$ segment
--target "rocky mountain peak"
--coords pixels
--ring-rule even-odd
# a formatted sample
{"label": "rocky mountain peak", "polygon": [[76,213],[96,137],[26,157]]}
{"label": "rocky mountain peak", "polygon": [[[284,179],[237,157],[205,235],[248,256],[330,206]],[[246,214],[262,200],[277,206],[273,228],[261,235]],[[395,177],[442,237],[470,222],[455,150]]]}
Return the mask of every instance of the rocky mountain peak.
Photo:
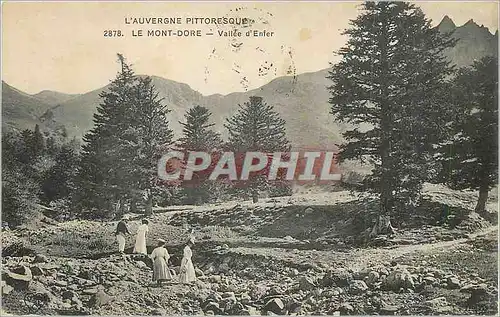
{"label": "rocky mountain peak", "polygon": [[442,32],[446,33],[452,31],[456,28],[456,26],[452,19],[447,15],[445,15],[443,19],[441,21],[438,26],[438,29]]}

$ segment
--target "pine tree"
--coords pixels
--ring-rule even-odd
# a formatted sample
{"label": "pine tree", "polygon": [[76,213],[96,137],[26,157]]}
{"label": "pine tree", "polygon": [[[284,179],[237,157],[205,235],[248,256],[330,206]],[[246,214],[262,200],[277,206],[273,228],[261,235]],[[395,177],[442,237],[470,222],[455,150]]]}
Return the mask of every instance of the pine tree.
{"label": "pine tree", "polygon": [[[244,155],[247,152],[259,152],[271,154],[275,152],[288,152],[290,149],[290,144],[286,137],[285,120],[282,119],[272,106],[265,103],[262,97],[252,96],[249,101],[245,103],[233,117],[226,119],[225,126],[229,133],[229,148],[236,153]],[[249,180],[243,184],[246,192],[250,192],[254,202],[258,202],[258,191],[268,189],[269,183],[265,176],[266,172],[265,170],[260,173],[255,173]],[[241,166],[241,162],[236,165]]]}
{"label": "pine tree", "polygon": [[42,189],[44,193],[44,202],[48,204],[53,201],[60,199],[69,199],[70,195],[74,189],[74,179],[76,175],[76,171],[78,160],[78,154],[70,142],[66,144],[63,144],[58,152],[55,156],[55,164],[47,171],[42,184]]}
{"label": "pine tree", "polygon": [[95,127],[85,135],[82,158],[77,179],[78,192],[76,197],[83,207],[93,210],[94,215],[105,216],[112,212],[114,203],[116,204],[115,212],[122,213],[126,202],[130,201],[132,211],[137,201],[143,198],[146,202],[146,213],[150,214],[152,210],[153,197],[162,187],[157,177],[157,163],[161,156],[167,151],[172,139],[172,132],[168,127],[168,122],[166,116],[169,111],[164,106],[149,77],[141,78],[136,76],[122,55],[118,54],[121,65],[121,70],[117,77],[111,84],[108,90],[101,93],[102,102],[94,116]]}
{"label": "pine tree", "polygon": [[[155,88],[150,77],[145,78],[140,78],[138,83],[132,90],[134,99],[132,112],[130,114],[129,126],[121,142],[127,153],[131,153],[134,155],[130,158],[131,164],[127,172],[130,176],[130,183],[135,187],[133,192],[141,191],[146,201],[146,206],[145,213],[149,216],[152,212],[152,206],[155,196],[161,195],[167,188],[160,181],[157,174],[157,164],[162,155],[166,153],[172,144],[173,133],[168,124],[167,115],[170,111],[163,102]],[[135,195],[134,200],[138,198]]]}
{"label": "pine tree", "polygon": [[475,211],[483,216],[487,215],[485,208],[489,190],[498,183],[498,110],[497,106],[498,100],[498,63],[496,58],[487,56],[476,62],[469,68],[461,69],[454,81],[453,94],[454,116],[450,116],[451,121],[446,125],[450,130],[450,139],[439,147],[438,159],[443,163],[443,181],[455,189],[479,189],[479,196]]}
{"label": "pine tree", "polygon": [[[211,114],[207,108],[198,105],[186,111],[185,122],[179,122],[183,127],[183,135],[178,141],[177,147],[186,154],[185,158],[190,151],[197,152],[203,152],[212,154],[212,158],[215,158],[220,152],[223,142],[219,134],[211,129],[215,124],[209,122]],[[183,193],[188,203],[194,203],[199,204],[210,201],[214,198],[215,195],[219,195],[223,186],[221,182],[213,181],[208,180],[209,173],[202,171],[193,174],[193,181],[183,181]],[[216,161],[212,160],[212,168]],[[206,171],[212,170],[210,167]]]}
{"label": "pine tree", "polygon": [[112,211],[115,202],[123,203],[123,197],[127,197],[131,190],[130,183],[126,180],[129,161],[127,156],[131,154],[122,148],[121,137],[129,127],[128,121],[132,111],[132,87],[138,83],[130,66],[126,64],[122,55],[117,55],[121,65],[121,70],[108,89],[100,94],[102,101],[94,115],[94,128],[83,137],[85,143],[82,149],[82,157],[76,180],[78,189],[76,199],[78,208],[93,210],[95,216],[103,216]]}
{"label": "pine tree", "polygon": [[185,116],[185,122],[179,122],[183,127],[183,137],[179,139],[179,148],[189,151],[204,151],[209,152],[215,149],[220,149],[222,142],[220,135],[216,132],[210,129],[215,125],[209,122],[211,114],[207,108],[198,105],[188,110]]}
{"label": "pine tree", "polygon": [[420,201],[422,184],[428,177],[427,164],[432,152],[432,145],[438,142],[443,114],[441,107],[445,103],[446,79],[453,71],[441,52],[455,43],[431,27],[430,22],[419,8],[412,4],[401,2],[367,2],[362,5],[363,12],[351,23],[351,28],[343,33],[349,36],[347,45],[340,50],[341,61],[332,67],[328,77],[334,82],[329,88],[331,112],[338,120],[356,125],[367,124],[368,128],[355,128],[342,134],[347,142],[340,146],[340,160],[357,160],[366,161],[374,165],[372,175],[366,180],[366,189],[379,194],[380,200],[379,216],[371,234],[392,232],[391,218],[398,220]]}

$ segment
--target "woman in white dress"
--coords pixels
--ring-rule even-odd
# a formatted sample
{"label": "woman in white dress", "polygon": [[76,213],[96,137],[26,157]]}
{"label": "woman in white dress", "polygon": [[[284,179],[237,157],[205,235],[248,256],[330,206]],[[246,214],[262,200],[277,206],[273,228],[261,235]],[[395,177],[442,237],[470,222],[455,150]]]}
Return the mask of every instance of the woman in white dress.
{"label": "woman in white dress", "polygon": [[148,227],[148,220],[144,219],[143,219],[141,224],[138,229],[136,239],[135,247],[133,252],[136,253],[147,255],[147,253],[146,236],[149,230]]}
{"label": "woman in white dress", "polygon": [[196,281],[196,275],[193,263],[192,262],[192,252],[191,247],[194,243],[193,239],[189,239],[184,249],[184,253],[180,269],[179,281],[182,283],[191,283],[195,281]]}
{"label": "woman in white dress", "polygon": [[152,252],[150,256],[153,261],[153,282],[157,282],[158,286],[161,286],[162,282],[167,280],[171,280],[172,277],[167,264],[170,257],[169,253],[165,247],[165,241],[162,239],[158,239],[158,246]]}

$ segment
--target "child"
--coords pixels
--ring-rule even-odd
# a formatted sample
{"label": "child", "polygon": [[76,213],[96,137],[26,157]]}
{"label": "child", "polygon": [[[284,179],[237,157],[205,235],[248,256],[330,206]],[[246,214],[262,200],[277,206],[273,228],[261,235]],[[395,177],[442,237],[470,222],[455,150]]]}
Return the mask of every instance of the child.
{"label": "child", "polygon": [[165,247],[165,240],[161,239],[158,239],[158,243],[156,248],[152,251],[151,258],[153,261],[153,282],[156,281],[158,286],[161,286],[162,282],[167,280],[171,280],[172,278],[170,271],[168,268],[167,263],[170,257],[169,253]]}
{"label": "child", "polygon": [[179,281],[182,283],[190,283],[196,281],[196,276],[194,267],[192,261],[192,254],[191,247],[194,243],[193,239],[189,239],[184,249],[184,255],[181,263]]}

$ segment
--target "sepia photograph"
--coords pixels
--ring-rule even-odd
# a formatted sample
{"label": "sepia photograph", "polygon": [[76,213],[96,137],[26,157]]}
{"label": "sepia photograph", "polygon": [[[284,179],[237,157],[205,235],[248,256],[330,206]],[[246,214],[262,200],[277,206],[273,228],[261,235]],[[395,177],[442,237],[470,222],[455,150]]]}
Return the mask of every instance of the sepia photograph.
{"label": "sepia photograph", "polygon": [[498,35],[499,3],[495,1],[227,1],[3,1],[1,5],[1,129],[1,315],[152,316],[251,316],[438,315],[498,316]]}

